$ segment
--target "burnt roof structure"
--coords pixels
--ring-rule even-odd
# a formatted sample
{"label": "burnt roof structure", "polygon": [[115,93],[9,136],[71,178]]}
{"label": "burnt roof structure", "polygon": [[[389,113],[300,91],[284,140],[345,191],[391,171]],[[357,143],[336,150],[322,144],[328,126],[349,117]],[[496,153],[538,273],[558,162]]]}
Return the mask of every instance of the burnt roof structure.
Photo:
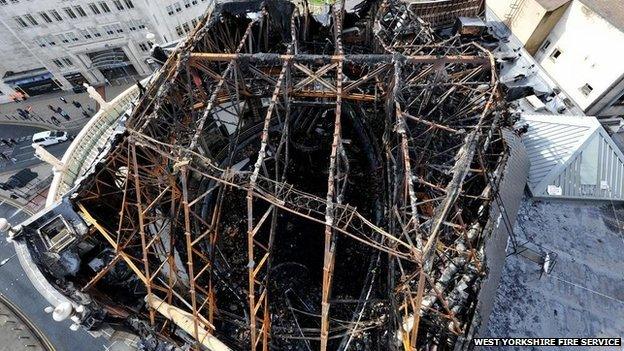
{"label": "burnt roof structure", "polygon": [[[488,48],[497,46],[485,36],[464,36],[426,22],[400,1],[364,1],[348,13],[341,2],[331,7],[326,26],[302,6],[283,1],[230,2],[219,5],[167,60],[91,168],[57,205],[32,219],[15,238],[26,242],[36,264],[53,286],[74,302],[73,317],[90,330],[104,323],[141,335],[144,349],[175,346],[217,350],[409,350],[435,346],[450,350],[471,328],[480,288],[488,272],[484,246],[502,218],[490,217],[510,153],[502,131],[512,125],[498,82],[496,64]],[[475,12],[462,11],[475,16],[483,7],[465,1]]]}

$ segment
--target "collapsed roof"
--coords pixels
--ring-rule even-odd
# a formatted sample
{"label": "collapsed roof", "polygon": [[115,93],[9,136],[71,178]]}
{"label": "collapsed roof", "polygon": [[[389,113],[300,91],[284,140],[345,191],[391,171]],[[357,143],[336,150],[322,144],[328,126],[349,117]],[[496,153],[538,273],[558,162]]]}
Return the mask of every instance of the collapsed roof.
{"label": "collapsed roof", "polygon": [[[158,349],[164,345],[214,349],[337,350],[405,349],[434,346],[449,349],[470,329],[480,285],[488,271],[483,249],[492,229],[489,209],[496,196],[509,151],[501,130],[512,125],[498,86],[497,69],[489,49],[497,45],[486,33],[459,35],[450,29],[433,27],[400,1],[364,1],[350,13],[339,3],[330,8],[330,25],[322,25],[306,9],[284,1],[224,3],[201,22],[185,44],[172,55],[91,170],[59,204],[24,227],[22,235],[43,275],[59,290],[81,308],[74,312],[84,327],[97,330],[103,323],[141,335],[145,349]],[[483,8],[474,1],[464,1],[474,11],[461,13],[475,15]]]}

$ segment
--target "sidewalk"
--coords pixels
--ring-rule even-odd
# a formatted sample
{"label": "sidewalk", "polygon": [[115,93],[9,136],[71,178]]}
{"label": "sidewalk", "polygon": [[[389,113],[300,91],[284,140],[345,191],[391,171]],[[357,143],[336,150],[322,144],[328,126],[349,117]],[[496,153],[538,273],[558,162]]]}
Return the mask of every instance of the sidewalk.
{"label": "sidewalk", "polygon": [[[34,213],[45,207],[45,204],[49,187],[52,181],[53,176],[52,167],[46,163],[41,163],[37,165],[29,168],[34,172],[38,174],[37,178],[28,183],[25,187],[8,191],[0,189],[0,199],[4,200],[15,207],[23,208],[30,212]],[[7,181],[13,173],[0,174],[0,183],[3,183]]]}
{"label": "sidewalk", "polygon": [[[84,125],[97,111],[96,102],[90,98],[87,92],[77,94],[70,91],[62,91],[29,98],[25,101],[15,102],[0,104],[0,124],[8,124],[24,126],[39,127],[44,129],[61,130],[71,130],[76,129]],[[104,97],[108,102],[134,84],[122,84],[120,85],[112,85],[104,87],[105,93]],[[58,113],[51,110],[49,106],[56,108],[60,108],[69,115],[69,121]],[[19,115],[18,108],[30,112],[30,117],[24,117]],[[55,117],[59,122],[58,126],[53,122],[52,117]],[[72,104],[74,101],[80,104],[79,108]],[[62,102],[61,97],[65,99],[68,103]],[[84,114],[85,112],[89,117]]]}

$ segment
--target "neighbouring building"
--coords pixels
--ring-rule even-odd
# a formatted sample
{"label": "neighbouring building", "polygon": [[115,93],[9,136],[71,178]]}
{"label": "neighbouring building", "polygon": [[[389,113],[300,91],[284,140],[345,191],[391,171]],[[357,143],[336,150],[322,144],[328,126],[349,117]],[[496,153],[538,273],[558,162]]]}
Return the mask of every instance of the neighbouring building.
{"label": "neighbouring building", "polygon": [[541,44],[562,17],[571,0],[487,0],[487,5],[494,13],[497,17],[507,25],[524,46],[529,53],[534,54],[537,52]]}
{"label": "neighbouring building", "polygon": [[150,52],[151,44],[147,38],[148,33],[154,34],[156,43],[165,43],[179,40],[192,30],[206,11],[212,0],[13,0],[0,0],[0,89],[0,103],[11,101],[16,94],[25,93],[32,96],[58,90],[69,90],[86,82],[96,86],[126,76],[144,76],[150,74]]}
{"label": "neighbouring building", "polygon": [[624,1],[617,0],[488,0],[488,5],[499,18],[503,20],[548,74],[586,114],[604,118],[624,115],[624,66],[621,62],[621,58],[624,54]]}
{"label": "neighbouring building", "polygon": [[535,57],[542,66],[583,110],[585,114],[606,117],[624,115],[624,66],[621,61],[624,54],[624,3],[620,0],[575,0],[568,8],[563,16],[542,44]]}

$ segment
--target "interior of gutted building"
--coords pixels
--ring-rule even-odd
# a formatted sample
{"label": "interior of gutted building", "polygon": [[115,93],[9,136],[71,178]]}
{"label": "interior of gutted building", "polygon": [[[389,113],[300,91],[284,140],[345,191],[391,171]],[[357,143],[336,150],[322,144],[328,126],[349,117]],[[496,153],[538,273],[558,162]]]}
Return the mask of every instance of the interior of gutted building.
{"label": "interior of gutted building", "polygon": [[497,75],[498,69],[492,52],[498,45],[478,17],[483,12],[483,1],[456,1],[454,7],[435,5],[413,7],[397,0],[367,0],[348,10],[340,1],[323,14],[286,1],[223,2],[199,24],[191,36],[170,56],[88,172],[57,205],[32,219],[17,239],[26,241],[36,263],[53,286],[72,301],[81,326],[96,330],[104,325],[138,334],[144,350],[163,350],[175,347],[216,350],[449,350],[472,331],[481,287],[489,274],[486,246],[502,219],[492,218],[511,153],[503,131],[513,125]]}

